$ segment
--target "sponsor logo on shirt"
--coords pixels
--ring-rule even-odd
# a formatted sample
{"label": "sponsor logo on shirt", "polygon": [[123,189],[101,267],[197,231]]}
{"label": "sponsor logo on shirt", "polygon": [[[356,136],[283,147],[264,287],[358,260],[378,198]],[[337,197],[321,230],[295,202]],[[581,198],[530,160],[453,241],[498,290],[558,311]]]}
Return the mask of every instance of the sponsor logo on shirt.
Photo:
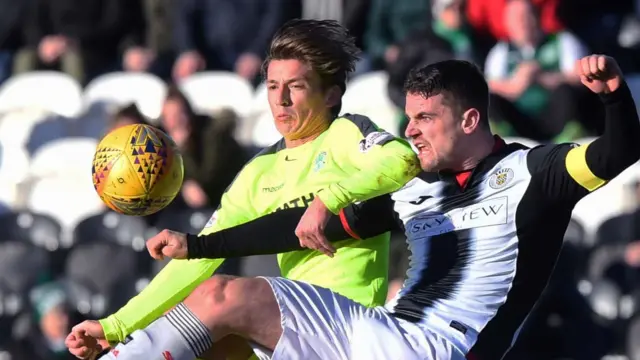
{"label": "sponsor logo on shirt", "polygon": [[284,183],[281,184],[276,186],[270,187],[263,187],[262,190],[265,193],[269,193],[276,192],[280,190],[284,187]]}
{"label": "sponsor logo on shirt", "polygon": [[365,153],[369,151],[374,145],[382,145],[396,138],[391,134],[387,132],[383,131],[377,131],[369,134],[363,139],[359,143],[359,148],[361,152]]}
{"label": "sponsor logo on shirt", "polygon": [[427,236],[434,236],[453,231],[489,226],[506,224],[508,219],[508,200],[506,196],[488,200],[462,208],[455,209],[447,213],[429,213],[415,218],[407,225],[407,232],[412,235]]}
{"label": "sponsor logo on shirt", "polygon": [[172,355],[169,351],[164,351],[162,354],[165,360],[174,360],[174,359]]}
{"label": "sponsor logo on shirt", "polygon": [[501,168],[497,172],[490,176],[489,181],[489,186],[494,189],[500,189],[504,187],[509,184],[514,177],[514,173],[512,169],[508,168]]}
{"label": "sponsor logo on shirt", "polygon": [[307,195],[295,198],[283,204],[274,211],[286,210],[285,209],[304,207],[308,207],[315,198],[315,197],[314,193],[310,193]]}

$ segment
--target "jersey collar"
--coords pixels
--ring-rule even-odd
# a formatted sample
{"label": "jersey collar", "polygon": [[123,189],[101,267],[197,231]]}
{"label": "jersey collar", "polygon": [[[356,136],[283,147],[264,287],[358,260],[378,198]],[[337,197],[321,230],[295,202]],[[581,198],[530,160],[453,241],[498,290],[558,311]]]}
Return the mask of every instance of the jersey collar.
{"label": "jersey collar", "polygon": [[461,189],[465,189],[470,184],[482,179],[487,172],[494,167],[499,160],[505,156],[504,151],[506,148],[506,142],[499,136],[494,134],[494,145],[491,153],[487,157],[480,161],[475,168],[459,172],[444,171],[438,172],[439,180],[442,181],[457,184]]}

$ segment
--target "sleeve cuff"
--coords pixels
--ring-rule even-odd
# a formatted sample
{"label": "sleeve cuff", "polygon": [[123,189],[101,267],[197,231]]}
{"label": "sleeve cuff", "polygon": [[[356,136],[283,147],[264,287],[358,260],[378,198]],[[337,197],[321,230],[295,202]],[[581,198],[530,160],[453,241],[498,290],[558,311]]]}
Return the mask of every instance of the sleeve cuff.
{"label": "sleeve cuff", "polygon": [[117,324],[116,326],[117,320],[114,315],[110,315],[109,317],[99,320],[99,322],[102,327],[106,339],[110,344],[114,344],[123,340],[119,338],[117,328],[118,330]]}
{"label": "sleeve cuff", "polygon": [[339,215],[340,210],[347,205],[343,203],[331,192],[330,188],[320,190],[317,195],[330,212],[335,215]]}
{"label": "sleeve cuff", "polygon": [[626,81],[623,80],[619,87],[616,91],[606,94],[599,94],[600,99],[605,105],[623,101],[625,99],[631,96],[631,93],[627,85]]}

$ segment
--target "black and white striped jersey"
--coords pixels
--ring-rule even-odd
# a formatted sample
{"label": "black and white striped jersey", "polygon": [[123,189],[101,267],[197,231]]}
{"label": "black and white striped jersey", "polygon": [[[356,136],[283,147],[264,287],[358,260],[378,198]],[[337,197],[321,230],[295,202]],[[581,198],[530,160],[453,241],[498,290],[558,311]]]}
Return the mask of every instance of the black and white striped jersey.
{"label": "black and white striped jersey", "polygon": [[[502,355],[510,345],[514,335],[533,306],[546,284],[562,245],[563,236],[574,205],[588,191],[572,179],[565,162],[572,145],[544,146],[532,150],[518,144],[509,144],[501,147],[479,164],[461,186],[455,174],[423,174],[392,195],[395,210],[403,224],[408,246],[411,253],[410,265],[404,285],[398,294],[386,307],[398,317],[424,325],[440,334],[466,352],[476,343],[479,333],[494,326],[502,336],[494,336],[491,350]],[[564,192],[545,193],[544,186],[549,177],[555,177],[555,182],[565,188]]]}
{"label": "black and white striped jersey", "polygon": [[[588,145],[545,145],[530,149],[518,144],[506,144],[497,137],[495,150],[472,170],[462,173],[423,173],[393,194],[346,207],[326,225],[325,234],[330,241],[339,241],[347,236],[364,239],[399,227],[404,231],[411,254],[409,270],[404,285],[396,297],[385,306],[396,316],[437,332],[465,352],[471,351],[480,360],[501,359],[515,339],[520,327],[542,293],[554,268],[574,206],[582,198],[605,184],[640,159],[640,121],[628,87],[624,84],[618,91],[601,96],[606,113],[604,134]],[[288,209],[240,226],[202,237],[188,236],[189,257],[230,257],[291,251],[301,248],[294,232],[304,209]]]}

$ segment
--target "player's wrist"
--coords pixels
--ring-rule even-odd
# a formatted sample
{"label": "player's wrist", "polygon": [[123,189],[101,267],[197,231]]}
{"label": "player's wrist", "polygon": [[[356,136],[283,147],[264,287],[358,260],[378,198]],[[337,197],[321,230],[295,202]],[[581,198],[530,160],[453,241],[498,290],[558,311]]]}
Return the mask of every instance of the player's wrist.
{"label": "player's wrist", "polygon": [[105,338],[109,344],[114,344],[122,340],[118,336],[118,331],[117,320],[113,314],[108,317],[103,319],[98,320],[98,321],[102,328]]}

